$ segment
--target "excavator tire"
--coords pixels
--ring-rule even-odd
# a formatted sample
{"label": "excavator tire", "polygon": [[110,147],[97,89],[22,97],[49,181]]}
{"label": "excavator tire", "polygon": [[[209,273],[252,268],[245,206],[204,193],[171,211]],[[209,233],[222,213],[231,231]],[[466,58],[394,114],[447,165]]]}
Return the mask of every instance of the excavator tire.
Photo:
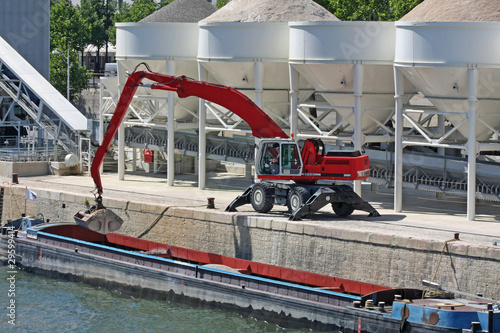
{"label": "excavator tire", "polygon": [[289,191],[288,195],[287,202],[288,211],[291,213],[295,212],[298,209],[304,204],[308,201],[307,200],[311,197],[310,191],[306,189],[307,188],[301,186],[297,186]]}
{"label": "excavator tire", "polygon": [[255,211],[262,213],[266,213],[270,211],[273,207],[274,203],[273,193],[273,189],[272,185],[262,182],[264,183],[259,183],[254,186],[252,190],[251,199],[251,204]]}
{"label": "excavator tire", "polygon": [[335,202],[337,203],[332,203],[332,208],[336,215],[337,215],[340,217],[346,217],[350,215],[351,215],[354,210],[354,207],[344,202]]}

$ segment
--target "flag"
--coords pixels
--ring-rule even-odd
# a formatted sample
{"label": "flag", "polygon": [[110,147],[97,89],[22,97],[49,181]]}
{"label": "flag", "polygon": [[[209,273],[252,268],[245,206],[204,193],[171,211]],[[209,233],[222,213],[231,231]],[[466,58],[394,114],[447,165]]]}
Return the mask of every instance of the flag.
{"label": "flag", "polygon": [[30,200],[37,201],[37,194],[29,189],[29,188],[26,187],[26,194],[25,198]]}

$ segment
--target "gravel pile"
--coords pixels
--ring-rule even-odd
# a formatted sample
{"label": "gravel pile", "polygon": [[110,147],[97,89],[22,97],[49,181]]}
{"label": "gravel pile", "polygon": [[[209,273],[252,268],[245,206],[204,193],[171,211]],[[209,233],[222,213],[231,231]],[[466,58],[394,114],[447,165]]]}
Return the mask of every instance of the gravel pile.
{"label": "gravel pile", "polygon": [[496,0],[425,0],[402,18],[399,21],[427,22],[434,21],[448,21],[461,22],[465,21],[486,22],[493,22],[500,21],[500,1]]}
{"label": "gravel pile", "polygon": [[318,4],[311,0],[233,0],[216,12],[201,22],[279,22],[302,21],[339,21],[334,15]]}
{"label": "gravel pile", "polygon": [[214,13],[217,9],[205,0],[177,0],[156,11],[138,22],[160,22],[183,23],[196,23]]}

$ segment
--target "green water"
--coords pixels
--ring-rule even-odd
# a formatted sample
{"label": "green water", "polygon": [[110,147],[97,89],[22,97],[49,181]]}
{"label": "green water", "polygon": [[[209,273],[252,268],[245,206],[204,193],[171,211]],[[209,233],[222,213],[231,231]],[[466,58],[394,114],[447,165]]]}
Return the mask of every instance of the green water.
{"label": "green water", "polygon": [[[198,309],[186,305],[143,299],[138,299],[82,283],[64,281],[43,277],[17,270],[17,273],[11,274],[8,266],[0,266],[0,309],[1,314],[0,332],[101,332],[257,332],[309,332],[309,330],[284,330],[276,326],[250,318],[245,318],[233,313],[223,312],[216,310]],[[15,326],[9,324],[9,307],[11,300],[15,300]],[[11,285],[8,279],[11,275],[15,275],[15,295],[9,294]]]}

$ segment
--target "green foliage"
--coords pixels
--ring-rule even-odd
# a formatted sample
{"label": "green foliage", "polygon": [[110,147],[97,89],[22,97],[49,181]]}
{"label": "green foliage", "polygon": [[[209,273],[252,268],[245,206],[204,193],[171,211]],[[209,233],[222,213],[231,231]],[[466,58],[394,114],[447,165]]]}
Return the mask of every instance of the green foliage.
{"label": "green foliage", "polygon": [[226,5],[230,0],[217,0],[217,2],[215,6],[215,7],[219,9]]}
{"label": "green foliage", "polygon": [[107,40],[106,21],[106,9],[105,0],[81,0],[80,6],[78,7],[82,17],[84,18],[86,24],[89,25],[91,31],[90,38],[86,42],[95,46],[99,48],[105,44]]}
{"label": "green foliage", "polygon": [[131,7],[130,6],[129,17],[129,22],[137,22],[156,11],[158,7],[156,2],[153,0],[135,0]]}
{"label": "green foliage", "polygon": [[398,20],[417,5],[424,0],[330,0],[328,9],[338,18],[341,20],[352,21],[391,21]]}
{"label": "green foliage", "polygon": [[[57,47],[53,51],[59,52],[59,54],[51,53],[50,66],[50,82],[63,96],[67,97],[67,74],[68,66],[67,62],[68,52],[68,48],[63,41],[60,41],[55,43]],[[76,98],[79,93],[87,87],[89,79],[91,78],[92,74],[87,72],[85,66],[80,66],[79,62],[78,53],[72,49],[69,50],[70,84],[70,101]]]}
{"label": "green foliage", "polygon": [[131,5],[125,2],[124,1],[122,6],[115,14],[111,25],[108,30],[109,42],[116,45],[116,32],[115,23],[122,22],[137,22],[141,20],[155,11],[169,4],[175,0],[168,0],[161,3],[157,3],[153,0],[134,0],[133,4]]}
{"label": "green foliage", "polygon": [[390,0],[390,2],[392,13],[392,17],[396,20],[400,19],[415,7],[422,2],[424,1],[422,0],[407,0],[403,1],[399,0]]}
{"label": "green foliage", "polygon": [[51,14],[50,34],[51,36],[51,51],[56,47],[55,43],[59,43],[69,37],[69,41],[72,48],[82,52],[87,43],[90,38],[91,32],[90,27],[83,18],[80,11],[71,4],[70,0],[53,0],[50,10]]}
{"label": "green foliage", "polygon": [[51,3],[51,23],[50,32],[51,38],[50,42],[52,51],[56,50],[61,54],[51,54],[50,65],[50,82],[63,96],[67,95],[67,52],[69,47],[70,73],[70,100],[75,98],[81,91],[87,87],[89,76],[85,67],[80,67],[78,53],[74,50],[82,51],[86,45],[91,33],[90,28],[85,22],[76,7],[71,4],[70,0],[53,0]]}

